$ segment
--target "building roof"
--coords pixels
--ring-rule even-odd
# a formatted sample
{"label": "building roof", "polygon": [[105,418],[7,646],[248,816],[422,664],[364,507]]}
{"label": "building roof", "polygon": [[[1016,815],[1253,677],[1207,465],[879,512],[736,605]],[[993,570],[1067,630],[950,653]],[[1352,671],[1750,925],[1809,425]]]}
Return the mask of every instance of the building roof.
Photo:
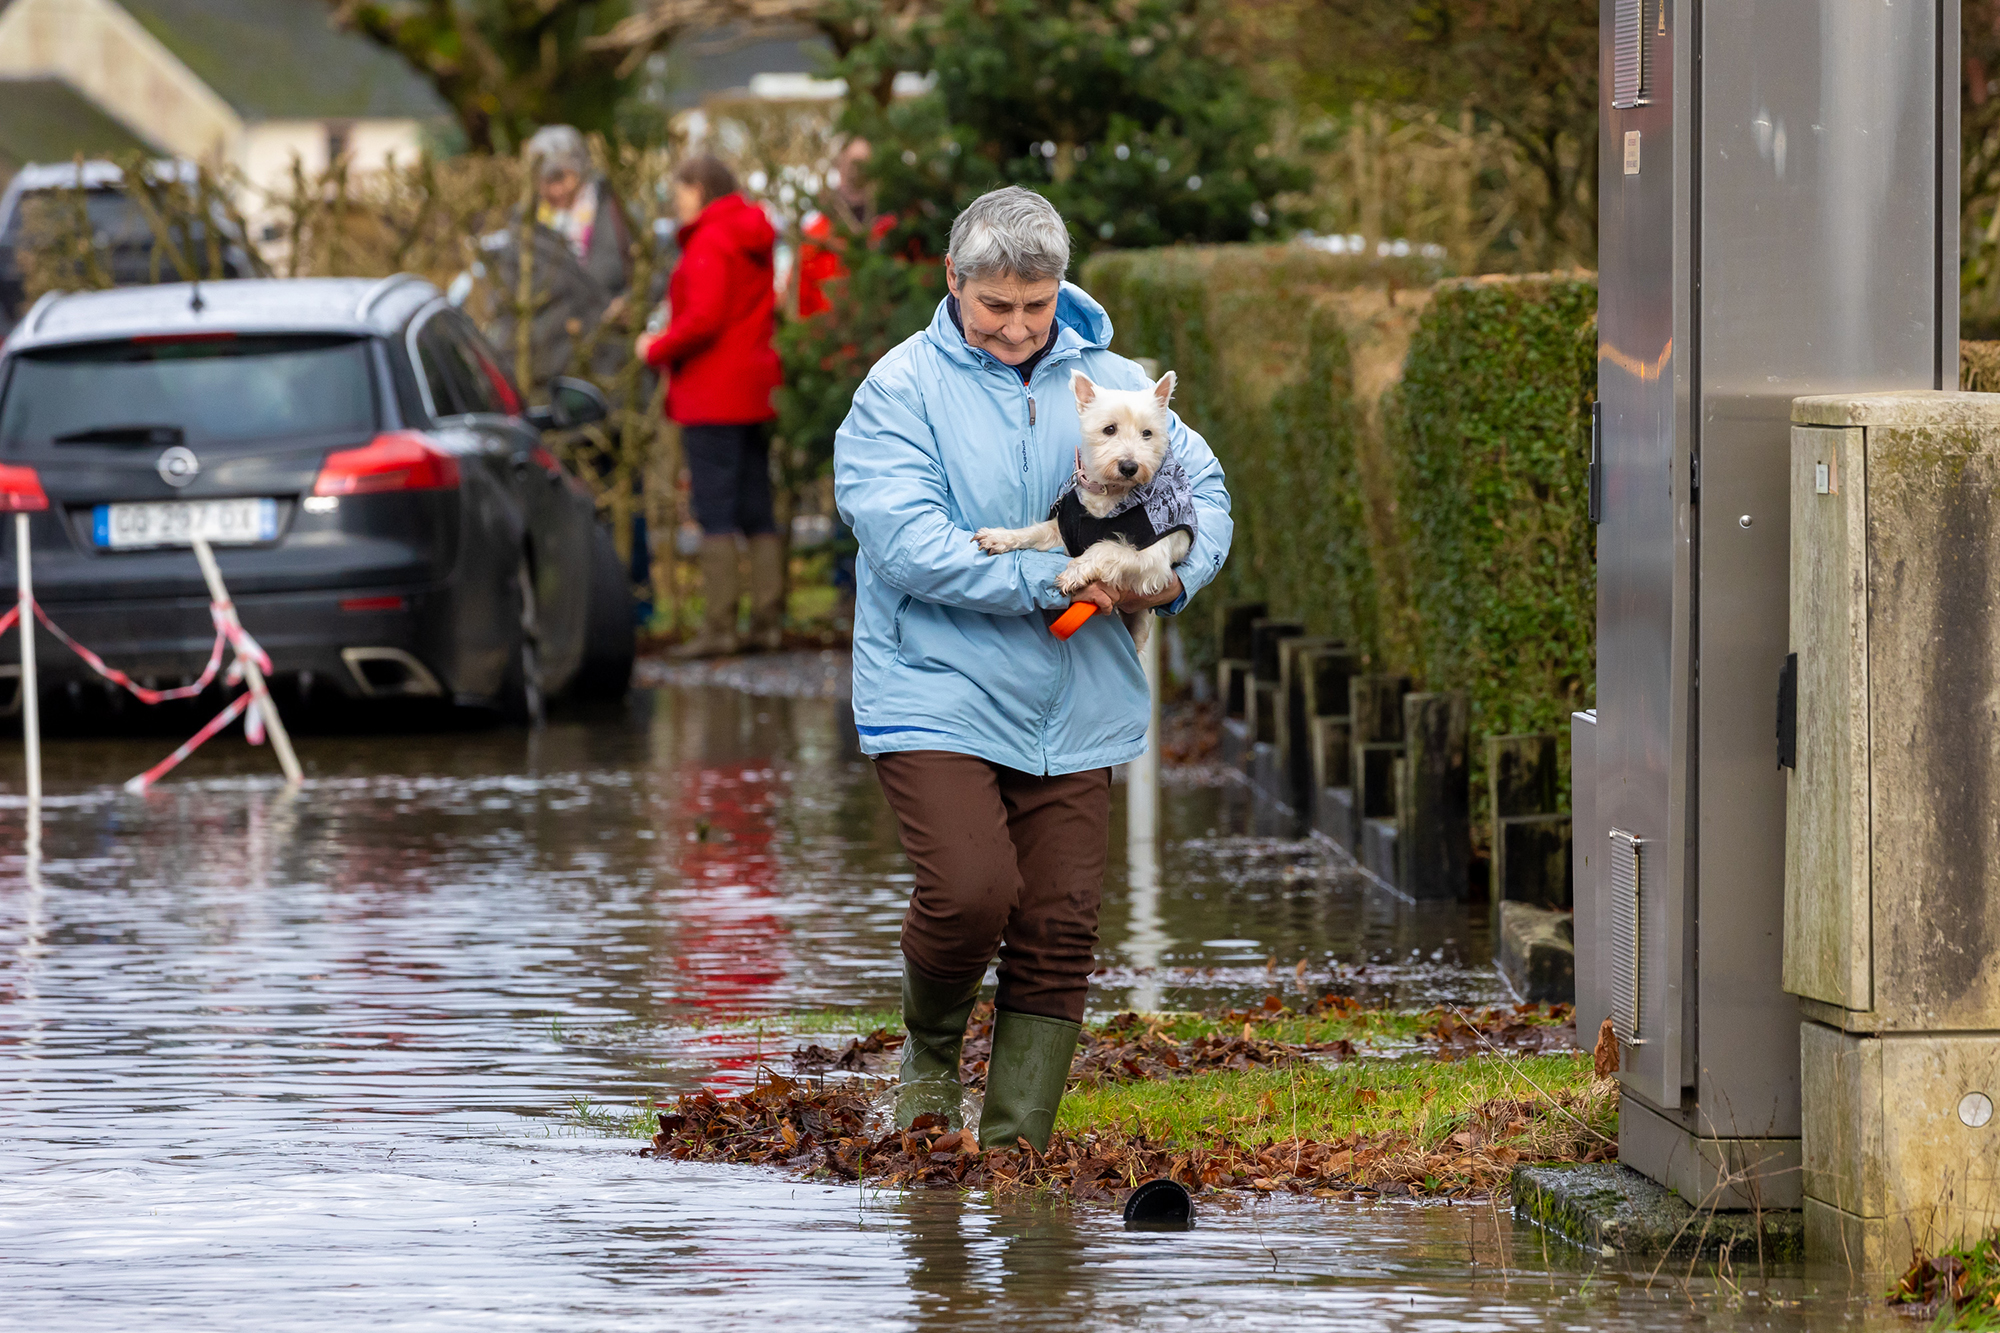
{"label": "building roof", "polygon": [[117,0],[141,25],[247,120],[445,117],[450,111],[431,85],[402,58],[363,37],[334,28],[327,0]]}
{"label": "building roof", "polygon": [[60,78],[0,79],[0,162],[14,168],[32,162],[69,162],[78,154],[95,158],[137,151],[153,152],[158,150]]}

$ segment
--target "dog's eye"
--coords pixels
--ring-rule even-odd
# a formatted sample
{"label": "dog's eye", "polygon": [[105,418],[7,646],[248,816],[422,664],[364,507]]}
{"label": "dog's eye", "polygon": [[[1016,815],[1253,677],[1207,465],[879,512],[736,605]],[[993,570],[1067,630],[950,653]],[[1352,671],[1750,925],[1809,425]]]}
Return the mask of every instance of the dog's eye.
{"label": "dog's eye", "polygon": [[1103,429],[1103,434],[1108,435],[1115,435],[1117,429],[1115,425],[1106,425]]}
{"label": "dog's eye", "polygon": [[1142,431],[1143,438],[1149,439],[1153,437],[1153,432],[1149,429],[1147,429]]}

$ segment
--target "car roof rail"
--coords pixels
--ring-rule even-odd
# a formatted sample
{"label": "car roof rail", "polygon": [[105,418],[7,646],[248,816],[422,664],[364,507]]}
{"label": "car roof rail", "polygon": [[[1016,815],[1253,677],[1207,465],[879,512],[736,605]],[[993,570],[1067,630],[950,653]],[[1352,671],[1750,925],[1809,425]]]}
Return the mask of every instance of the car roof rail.
{"label": "car roof rail", "polygon": [[43,294],[36,302],[22,321],[22,328],[25,333],[33,334],[49,310],[67,293],[60,291],[50,291]]}
{"label": "car roof rail", "polygon": [[424,281],[419,275],[403,272],[399,272],[379,280],[370,286],[357,303],[354,314],[356,320],[365,320],[380,299],[396,288],[404,284]]}

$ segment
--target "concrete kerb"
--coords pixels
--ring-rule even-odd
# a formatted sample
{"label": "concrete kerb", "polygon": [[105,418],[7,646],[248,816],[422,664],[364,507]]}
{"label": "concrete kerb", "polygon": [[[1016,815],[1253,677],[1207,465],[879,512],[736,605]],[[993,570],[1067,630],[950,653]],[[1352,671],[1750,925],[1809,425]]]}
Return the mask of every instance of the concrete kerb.
{"label": "concrete kerb", "polygon": [[1514,1169],[1508,1185],[1515,1214],[1594,1254],[1698,1259],[1727,1257],[1736,1262],[1800,1262],[1804,1257],[1804,1224],[1801,1212],[1777,1210],[1754,1213],[1719,1213],[1696,1209],[1669,1190],[1619,1162],[1578,1165],[1521,1165]]}

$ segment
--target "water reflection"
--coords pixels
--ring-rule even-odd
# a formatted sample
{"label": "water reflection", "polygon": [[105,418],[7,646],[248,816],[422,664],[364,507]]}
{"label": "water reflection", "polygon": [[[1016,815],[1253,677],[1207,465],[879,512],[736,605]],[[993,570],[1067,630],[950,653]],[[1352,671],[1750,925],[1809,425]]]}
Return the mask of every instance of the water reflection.
{"label": "water reflection", "polygon": [[[1186,1236],[1127,1236],[1109,1211],[835,1188],[761,1173],[637,1160],[629,1143],[573,1129],[562,1116],[572,1098],[623,1107],[696,1086],[742,1084],[781,1044],[747,1019],[827,1006],[880,1011],[895,1003],[898,929],[910,880],[844,704],[695,689],[644,696],[628,715],[555,724],[543,735],[301,736],[309,782],[288,794],[261,753],[218,742],[146,799],[117,792],[158,741],[68,740],[52,746],[39,840],[23,800],[0,795],[0,1105],[10,1158],[0,1178],[7,1321],[24,1327],[125,1328],[141,1312],[168,1326],[270,1327],[311,1320],[457,1329],[497,1315],[525,1327],[732,1327],[781,1319],[787,1328],[1121,1327],[1185,1321],[1250,1327],[1653,1326],[1718,1318],[1713,1282],[1662,1304],[1621,1276],[1592,1279],[1523,1252],[1513,1222],[1471,1210],[1317,1205],[1207,1212]],[[1259,829],[1240,789],[1182,781],[1163,788],[1160,844],[1114,850],[1097,1005],[1242,1003],[1292,982],[1299,957],[1315,984],[1478,1001],[1498,993],[1477,923],[1455,909],[1398,907],[1307,846]],[[19,751],[0,747],[0,776],[18,774]]]}

